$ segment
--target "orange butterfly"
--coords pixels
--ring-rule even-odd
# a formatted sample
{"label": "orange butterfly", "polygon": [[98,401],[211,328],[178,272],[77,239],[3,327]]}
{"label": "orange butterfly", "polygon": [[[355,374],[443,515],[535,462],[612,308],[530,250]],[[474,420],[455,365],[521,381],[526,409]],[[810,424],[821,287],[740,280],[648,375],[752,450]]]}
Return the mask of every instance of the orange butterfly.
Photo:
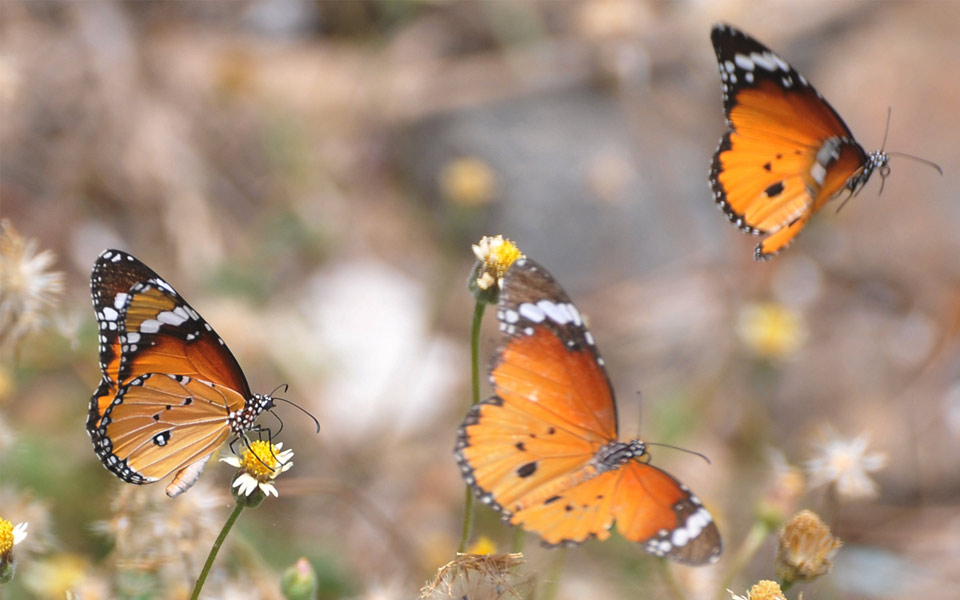
{"label": "orange butterfly", "polygon": [[132,255],[116,250],[105,250],[98,258],[91,273],[91,291],[99,332],[99,352],[102,381],[90,400],[87,428],[96,453],[105,467],[124,481],[136,484],[152,483],[174,472],[176,476],[165,490],[171,498],[187,490],[196,482],[210,456],[231,434],[238,435],[253,428],[256,418],[275,404],[271,395],[252,394],[236,359],[210,325],[163,279]]}
{"label": "orange butterfly", "polygon": [[889,173],[888,153],[880,150],[867,154],[838,114],[810,83],[784,60],[755,39],[728,25],[718,24],[713,27],[711,37],[718,60],[723,90],[723,104],[729,130],[722,138],[714,156],[710,172],[710,181],[715,200],[730,220],[746,233],[768,235],[755,249],[755,260],[766,260],[786,248],[805,226],[811,216],[845,187],[852,195],[857,193],[877,169],[883,178]]}
{"label": "orange butterfly", "polygon": [[507,270],[500,293],[497,314],[502,334],[489,376],[496,395],[474,406],[460,426],[455,452],[463,476],[480,501],[500,512],[508,523],[538,534],[546,545],[576,545],[591,537],[606,539],[615,520],[623,537],[641,544],[650,553],[693,565],[715,562],[721,551],[721,539],[712,517],[688,488],[665,472],[651,465],[644,441],[619,442],[614,395],[594,341],[581,315],[553,277],[541,266],[529,259],[520,259]]}

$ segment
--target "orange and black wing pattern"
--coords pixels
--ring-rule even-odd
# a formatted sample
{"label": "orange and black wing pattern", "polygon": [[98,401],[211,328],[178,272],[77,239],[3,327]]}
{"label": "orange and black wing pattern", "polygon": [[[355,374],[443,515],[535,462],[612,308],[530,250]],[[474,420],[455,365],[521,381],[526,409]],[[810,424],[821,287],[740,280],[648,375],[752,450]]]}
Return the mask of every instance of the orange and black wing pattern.
{"label": "orange and black wing pattern", "polygon": [[716,24],[711,35],[719,66],[723,92],[723,103],[728,129],[715,152],[710,171],[710,181],[714,199],[730,220],[746,233],[768,236],[755,248],[755,259],[764,261],[786,248],[805,226],[811,216],[844,189],[856,194],[875,169],[886,169],[888,158],[883,151],[866,153],[837,113],[810,83],[778,55],[750,36],[728,25]]}
{"label": "orange and black wing pattern", "polygon": [[253,395],[235,358],[215,331],[166,281],[129,253],[109,249],[99,256],[91,275],[91,289],[95,314],[98,320],[101,382],[90,401],[87,425],[97,456],[109,470],[126,482],[141,484],[156,481],[171,473],[178,474],[167,490],[171,496],[183,492],[195,481],[210,455],[230,435],[249,429],[258,414],[273,405],[269,396]]}
{"label": "orange and black wing pattern", "polygon": [[720,554],[720,538],[711,516],[687,488],[662,471],[639,461],[647,457],[643,441],[618,442],[614,394],[593,338],[580,313],[556,281],[543,267],[525,257],[513,264],[504,277],[497,309],[501,338],[491,366],[490,379],[495,395],[473,407],[460,427],[455,452],[463,476],[481,502],[500,512],[508,523],[538,534],[546,545],[574,545],[591,538],[606,539],[615,521],[624,536],[643,545],[651,553],[694,565],[712,561]]}

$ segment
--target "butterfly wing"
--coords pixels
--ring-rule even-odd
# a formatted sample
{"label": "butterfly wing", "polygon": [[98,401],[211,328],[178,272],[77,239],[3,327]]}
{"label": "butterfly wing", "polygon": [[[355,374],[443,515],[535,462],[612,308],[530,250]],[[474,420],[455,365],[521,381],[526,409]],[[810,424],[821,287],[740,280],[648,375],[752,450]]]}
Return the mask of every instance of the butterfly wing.
{"label": "butterfly wing", "polygon": [[642,544],[647,551],[659,556],[666,556],[677,561],[693,565],[716,562],[722,550],[720,534],[710,514],[688,488],[664,471],[646,463],[632,460],[617,470],[619,478],[611,503],[611,510],[616,519],[618,530],[627,539]]}
{"label": "butterfly wing", "polygon": [[593,537],[606,539],[615,520],[626,538],[641,543],[652,553],[693,564],[711,561],[720,553],[719,535],[709,515],[680,483],[661,470],[633,460],[613,465],[603,461],[603,449],[633,447],[617,442],[616,410],[612,390],[596,346],[579,312],[547,270],[528,259],[520,259],[506,272],[497,310],[502,339],[492,364],[491,379],[496,395],[472,407],[459,431],[456,453],[463,475],[481,501],[502,513],[511,524],[539,534],[546,545],[576,544]]}
{"label": "butterfly wing", "polygon": [[[175,471],[179,472],[175,483],[186,489],[185,479],[195,479],[212,450],[203,454],[212,439],[219,445],[229,434],[231,428],[225,414],[245,408],[244,399],[252,398],[249,387],[236,359],[210,325],[162,278],[132,255],[116,250],[107,250],[98,258],[91,276],[91,289],[100,332],[101,383],[91,399],[87,427],[98,454],[107,468],[125,480],[135,483],[148,483]],[[217,392],[230,395],[230,402],[218,402],[219,411],[198,419],[195,408],[174,410],[163,417],[179,432],[175,438],[178,447],[173,450],[166,444],[152,448],[142,443],[135,452],[128,446],[122,455],[104,448],[117,446],[115,435],[124,435],[137,443],[144,442],[140,437],[131,437],[127,425],[115,426],[117,407],[145,394],[154,399],[161,397],[155,383],[161,379],[148,379],[150,373],[184,377],[204,385],[213,385]],[[146,420],[150,404],[137,401],[119,411],[130,419],[130,410]],[[153,456],[168,453],[170,458],[153,462]],[[179,406],[168,399],[163,405]]]}
{"label": "butterfly wing", "polygon": [[184,376],[159,373],[148,373],[134,379],[120,389],[100,420],[98,428],[92,431],[96,453],[106,467],[124,481],[140,484],[153,482],[196,463],[205,464],[210,455],[223,443],[230,432],[229,414],[244,409],[245,398],[228,387]]}
{"label": "butterfly wing", "polygon": [[480,499],[507,516],[550,499],[556,492],[576,484],[576,472],[584,467],[602,445],[617,438],[616,412],[612,391],[592,338],[575,306],[549,273],[530,259],[520,259],[507,271],[500,294],[497,313],[502,337],[493,361],[490,377],[496,395],[472,408],[460,429],[456,452],[461,469]]}
{"label": "butterfly wing", "polygon": [[548,544],[576,543],[588,538],[607,539],[614,520],[623,538],[641,544],[649,553],[687,564],[698,565],[716,561],[722,550],[720,535],[710,514],[686,487],[664,471],[643,462],[632,460],[616,469],[608,471],[554,495],[547,500],[515,513],[512,520],[538,533]]}
{"label": "butterfly wing", "polygon": [[745,231],[756,235],[769,234],[757,247],[755,256],[759,261],[768,258],[785,248],[802,229],[811,215],[846,186],[852,190],[865,182],[873,163],[838,114],[810,83],[779,56],[751,37],[731,26],[719,24],[712,29],[712,39],[719,65],[723,88],[723,102],[729,130],[723,137],[714,155],[710,173],[710,182],[716,201],[731,221]]}

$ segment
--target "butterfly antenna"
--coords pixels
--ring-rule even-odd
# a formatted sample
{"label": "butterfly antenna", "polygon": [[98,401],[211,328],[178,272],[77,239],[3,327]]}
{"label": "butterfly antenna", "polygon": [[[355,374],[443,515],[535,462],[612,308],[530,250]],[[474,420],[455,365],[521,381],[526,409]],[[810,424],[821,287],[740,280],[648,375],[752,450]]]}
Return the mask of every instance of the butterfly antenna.
{"label": "butterfly antenna", "polygon": [[888,111],[885,128],[885,131],[880,151],[882,152],[884,151],[889,131],[889,127],[891,120],[892,111],[892,107],[888,105]]}
{"label": "butterfly antenna", "polygon": [[311,418],[314,422],[316,426],[316,432],[319,433],[321,428],[319,421],[314,415],[302,407],[295,403],[291,401],[281,397],[276,397],[271,395],[272,399],[276,401],[282,401],[296,408]]}
{"label": "butterfly antenna", "polygon": [[931,167],[938,171],[939,175],[943,175],[943,170],[938,164],[928,160],[912,155],[904,153],[891,151],[886,154],[893,156],[897,156],[909,159],[919,163],[924,164]]}
{"label": "butterfly antenna", "polygon": [[685,452],[697,456],[701,458],[708,464],[712,464],[708,457],[702,453],[691,450],[684,448],[664,443],[646,442],[645,443],[646,446],[659,446],[673,449]]}

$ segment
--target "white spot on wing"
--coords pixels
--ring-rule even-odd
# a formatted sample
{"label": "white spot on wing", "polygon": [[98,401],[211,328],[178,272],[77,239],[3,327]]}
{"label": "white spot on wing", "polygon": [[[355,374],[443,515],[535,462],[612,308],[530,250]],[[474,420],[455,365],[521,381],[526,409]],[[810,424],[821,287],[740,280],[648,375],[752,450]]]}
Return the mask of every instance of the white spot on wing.
{"label": "white spot on wing", "polygon": [[518,313],[526,319],[535,323],[539,323],[543,321],[546,316],[545,312],[538,306],[528,303],[523,303],[518,308]]}

